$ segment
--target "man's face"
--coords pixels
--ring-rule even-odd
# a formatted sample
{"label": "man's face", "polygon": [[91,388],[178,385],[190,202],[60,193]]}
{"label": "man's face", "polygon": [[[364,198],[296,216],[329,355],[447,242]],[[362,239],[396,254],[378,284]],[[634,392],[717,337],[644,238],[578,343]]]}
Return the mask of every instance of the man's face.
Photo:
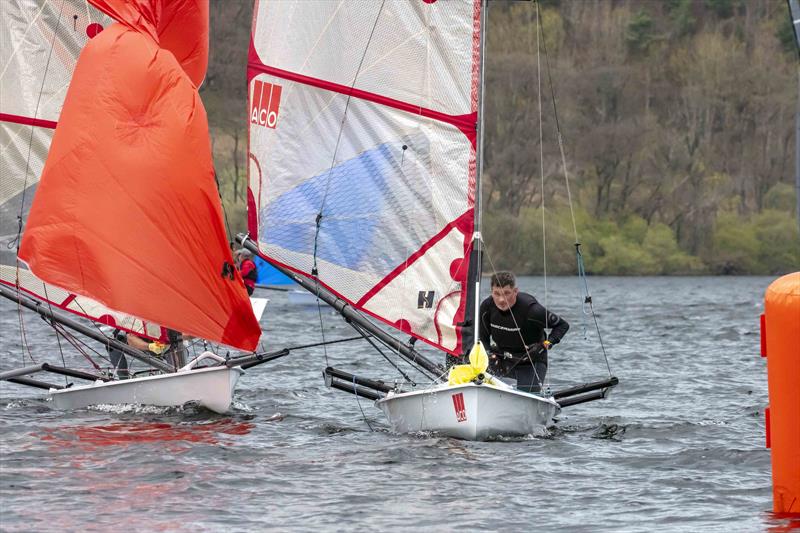
{"label": "man's face", "polygon": [[493,286],[491,294],[494,303],[500,311],[505,311],[511,308],[516,302],[518,292],[518,288],[509,286],[497,287]]}

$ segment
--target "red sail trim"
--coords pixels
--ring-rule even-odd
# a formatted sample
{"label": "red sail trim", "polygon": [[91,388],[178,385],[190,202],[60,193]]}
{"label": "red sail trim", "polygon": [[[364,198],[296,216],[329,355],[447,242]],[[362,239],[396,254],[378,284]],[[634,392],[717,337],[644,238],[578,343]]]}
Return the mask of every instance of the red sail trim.
{"label": "red sail trim", "polygon": [[[397,329],[397,324],[386,319],[386,318],[365,309],[359,308],[356,303],[343,295],[324,282],[312,276],[308,273],[298,269],[260,251],[259,255],[266,259],[270,262],[297,274],[314,281],[324,288],[361,312],[390,326]],[[412,331],[402,331],[407,334],[428,344],[438,349],[454,355],[461,355],[458,351],[449,349]],[[258,243],[260,248],[261,243]]]}
{"label": "red sail trim", "polygon": [[[252,160],[258,171],[258,206],[251,184],[248,184],[247,197],[247,222],[249,235],[252,240],[258,242],[258,214],[260,211],[260,203],[262,183],[262,173],[259,161],[254,154],[249,153],[249,160]],[[250,130],[248,127],[248,147],[249,145],[249,134]]]}
{"label": "red sail trim", "polygon": [[458,218],[445,226],[419,249],[408,257],[403,263],[399,265],[363,296],[356,304],[360,308],[365,305],[370,299],[392,281],[405,271],[408,267],[412,265],[428,251],[432,247],[440,241],[454,229],[460,225],[465,217],[469,217],[473,215],[472,211],[467,211]]}
{"label": "red sail trim", "polygon": [[[111,316],[106,314],[99,317],[92,316],[68,307],[68,305],[78,296],[72,293],[63,301],[59,303],[48,299],[28,289],[0,279],[0,283],[13,289],[24,292],[38,301],[46,303],[71,314],[81,317],[93,322],[98,322],[138,336],[149,338],[153,340],[166,341],[167,337],[166,329],[160,326],[160,337],[153,337],[147,334],[145,329],[138,331],[126,328],[117,324]],[[145,322],[139,319],[142,323],[144,328]]]}
{"label": "red sail trim", "polygon": [[[248,62],[248,81],[258,74],[263,73],[287,80],[372,102],[420,116],[433,119],[457,127],[468,139],[474,149],[476,145],[476,126],[477,112],[473,112],[463,115],[451,115],[412,104],[367,91],[304,75],[268,66],[252,59]],[[252,48],[251,41],[251,56],[256,53]]]}
{"label": "red sail trim", "polygon": [[4,113],[0,113],[0,122],[7,122],[53,129],[57,127],[57,122],[53,121],[23,116],[8,114]]}
{"label": "red sail trim", "polygon": [[[459,302],[463,302],[463,288],[460,290],[451,292],[441,297],[436,307],[434,314],[434,324],[437,335],[438,342],[441,343],[442,333],[439,320],[436,318],[443,303],[449,298],[455,295],[459,295],[460,297]],[[456,354],[461,352],[461,337],[460,332],[457,336],[458,342],[455,350]],[[457,313],[455,323],[459,322]],[[459,303],[459,310],[463,306]],[[454,323],[453,325],[458,328]]]}

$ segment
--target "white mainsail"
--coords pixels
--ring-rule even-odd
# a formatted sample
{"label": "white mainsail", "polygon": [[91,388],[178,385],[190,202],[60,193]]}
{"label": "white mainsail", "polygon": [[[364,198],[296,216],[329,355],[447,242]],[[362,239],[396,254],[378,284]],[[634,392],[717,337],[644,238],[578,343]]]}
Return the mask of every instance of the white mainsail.
{"label": "white mainsail", "polygon": [[114,21],[90,5],[87,0],[59,0],[41,2],[36,0],[3,0],[0,11],[0,148],[2,155],[0,161],[0,283],[15,287],[66,311],[97,321],[156,338],[163,337],[163,329],[158,325],[144,323],[135,317],[111,310],[92,299],[77,295],[43,282],[31,273],[23,263],[17,260],[17,247],[32,203],[79,54],[88,41]]}
{"label": "white mainsail", "polygon": [[468,266],[473,237],[476,182],[476,133],[480,63],[481,0],[418,0],[373,2],[291,1],[257,2],[249,61],[250,183],[250,231],[264,256],[315,280],[362,311],[454,355],[463,351],[461,324],[470,317],[466,307]]}

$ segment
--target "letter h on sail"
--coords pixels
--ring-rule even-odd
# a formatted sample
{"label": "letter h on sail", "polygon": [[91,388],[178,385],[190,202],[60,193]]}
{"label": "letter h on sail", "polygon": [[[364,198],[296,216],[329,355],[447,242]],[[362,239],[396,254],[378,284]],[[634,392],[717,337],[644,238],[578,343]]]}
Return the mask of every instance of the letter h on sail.
{"label": "letter h on sail", "polygon": [[435,291],[419,291],[418,296],[418,309],[428,309],[433,307],[433,303],[434,299]]}

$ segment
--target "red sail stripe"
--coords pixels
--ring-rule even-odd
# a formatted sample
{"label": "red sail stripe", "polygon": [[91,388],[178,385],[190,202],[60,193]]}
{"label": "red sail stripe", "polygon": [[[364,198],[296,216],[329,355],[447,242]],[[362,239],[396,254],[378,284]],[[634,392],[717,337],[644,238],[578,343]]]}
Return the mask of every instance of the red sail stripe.
{"label": "red sail stripe", "polygon": [[458,227],[463,219],[473,215],[473,211],[468,211],[455,220],[449,223],[415,252],[393,270],[363,296],[359,300],[356,304],[358,307],[362,307],[376,294],[389,283],[400,275],[420,258],[432,247],[450,233],[452,229]]}
{"label": "red sail stripe", "polygon": [[0,113],[0,121],[5,122],[17,123],[20,124],[47,128],[52,129],[56,129],[57,122],[48,120],[10,114]]}
{"label": "red sail stripe", "polygon": [[18,286],[13,283],[0,279],[0,283],[9,287],[26,293],[38,300],[45,302],[62,310],[94,322],[100,321],[102,323],[136,335],[166,342],[167,338],[166,329],[160,326],[160,337],[152,337],[147,332],[146,323],[142,320],[142,330],[140,331],[127,328],[121,325],[116,324],[112,317],[106,314],[100,317],[89,315],[68,306],[78,295],[70,294],[64,301],[60,302],[49,300],[43,296],[29,289],[22,286]]}
{"label": "red sail stripe", "polygon": [[[451,115],[398,100],[367,91],[312,77],[266,65],[258,61],[251,60],[248,64],[248,81],[260,73],[268,74],[283,79],[350,96],[425,117],[434,119],[454,126],[465,134],[474,148],[476,144],[477,112],[473,112],[463,115]],[[251,43],[251,53],[255,53]]]}

